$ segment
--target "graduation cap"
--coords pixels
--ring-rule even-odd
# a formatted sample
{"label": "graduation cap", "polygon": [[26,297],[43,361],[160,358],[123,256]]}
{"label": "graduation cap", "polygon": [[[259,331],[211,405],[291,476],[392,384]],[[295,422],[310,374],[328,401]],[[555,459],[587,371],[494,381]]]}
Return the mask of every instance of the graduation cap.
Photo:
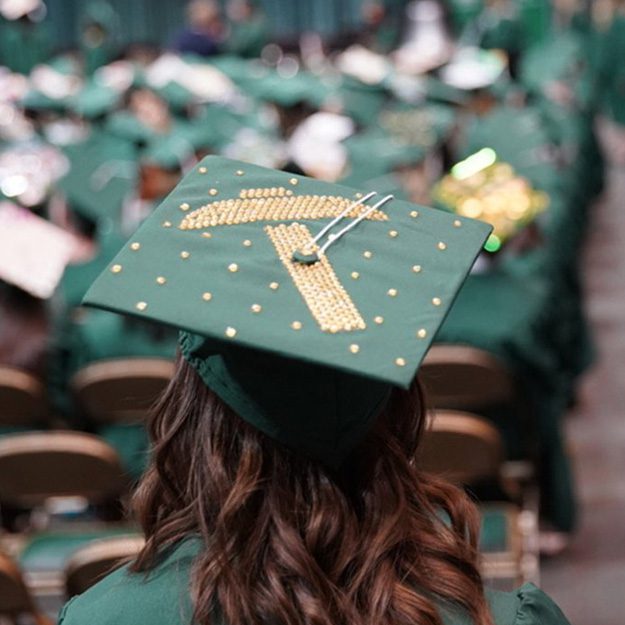
{"label": "graduation cap", "polygon": [[64,231],[27,210],[7,202],[0,202],[0,279],[12,284],[40,299],[46,299],[51,297],[65,270],[74,252],[75,240]]}
{"label": "graduation cap", "polygon": [[427,153],[427,149],[420,145],[409,144],[391,136],[379,127],[349,138],[344,142],[348,152],[351,171],[359,180],[386,175],[397,167],[413,165],[422,161]]}
{"label": "graduation cap", "polygon": [[182,168],[183,164],[193,155],[198,143],[202,143],[202,136],[196,132],[195,126],[187,122],[177,121],[167,135],[156,135],[150,139],[141,154],[141,159],[167,169]]}
{"label": "graduation cap", "polygon": [[393,387],[408,387],[490,230],[490,225],[372,193],[209,155],[200,162],[143,224],[86,294],[84,304],[166,323],[181,329],[181,352],[207,385],[247,421],[276,440],[330,466],[338,466],[367,431]]}
{"label": "graduation cap", "polygon": [[242,87],[250,96],[286,107],[294,106],[300,103],[306,103],[314,107],[320,107],[330,93],[328,86],[315,75],[306,71],[299,71],[293,75],[286,77],[273,70],[264,68],[263,72],[253,79],[243,80]]}
{"label": "graduation cap", "polygon": [[100,117],[109,113],[119,106],[122,100],[123,93],[107,85],[103,84],[96,80],[90,80],[83,88],[80,92],[73,97],[69,103],[69,108],[79,115],[88,119],[94,119]]}
{"label": "graduation cap", "polygon": [[47,63],[36,66],[30,74],[30,89],[23,97],[21,103],[24,108],[32,110],[62,112],[70,105],[72,100],[81,89],[82,85],[82,80],[79,75],[79,69],[76,63],[69,56],[59,55]]}
{"label": "graduation cap", "polygon": [[136,183],[137,175],[136,155],[134,147],[129,142],[98,132],[82,143],[66,146],[65,152],[70,161],[69,173],[60,181],[58,186],[65,194],[73,210],[96,223],[103,219],[119,220],[122,203],[132,191]]}

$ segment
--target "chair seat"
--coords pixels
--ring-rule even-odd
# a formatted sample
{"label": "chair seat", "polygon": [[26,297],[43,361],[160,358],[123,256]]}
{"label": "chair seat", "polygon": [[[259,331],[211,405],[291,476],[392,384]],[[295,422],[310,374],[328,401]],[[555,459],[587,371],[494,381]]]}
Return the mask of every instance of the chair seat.
{"label": "chair seat", "polygon": [[486,556],[492,556],[506,554],[516,557],[520,551],[521,539],[517,525],[519,512],[517,507],[511,504],[503,503],[493,503],[480,506],[481,515],[480,552]]}
{"label": "chair seat", "polygon": [[98,530],[74,532],[68,531],[48,532],[37,535],[27,543],[19,555],[19,562],[22,570],[28,573],[51,572],[62,572],[69,558],[79,549],[96,540],[113,537],[140,535],[131,528],[127,527],[120,528],[105,528]]}
{"label": "chair seat", "polygon": [[126,473],[134,480],[138,479],[142,474],[147,466],[148,458],[149,442],[147,432],[144,425],[131,423],[126,424],[121,423],[102,426],[98,430],[98,435],[116,451],[120,459],[122,465]]}
{"label": "chair seat", "polygon": [[512,590],[522,584],[525,580],[523,556],[523,538],[519,523],[519,509],[515,505],[506,503],[488,503],[480,506],[481,516],[480,540],[479,547],[481,558],[481,571],[487,585],[500,590]]}

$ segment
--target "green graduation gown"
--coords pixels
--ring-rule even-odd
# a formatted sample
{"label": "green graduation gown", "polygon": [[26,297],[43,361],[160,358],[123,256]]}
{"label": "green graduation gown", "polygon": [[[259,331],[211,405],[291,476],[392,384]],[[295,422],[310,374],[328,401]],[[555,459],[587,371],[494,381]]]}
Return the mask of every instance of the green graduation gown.
{"label": "green graduation gown", "polygon": [[[198,540],[190,539],[180,543],[163,558],[160,563],[149,575],[128,573],[127,566],[117,570],[82,595],[74,598],[63,608],[58,625],[162,625],[191,624],[192,607],[189,595],[189,575],[193,560],[201,546]],[[530,584],[526,584],[514,593],[486,591],[496,625],[568,625],[568,621],[559,609],[542,591]],[[440,611],[446,625],[471,625],[469,618],[461,614]]]}

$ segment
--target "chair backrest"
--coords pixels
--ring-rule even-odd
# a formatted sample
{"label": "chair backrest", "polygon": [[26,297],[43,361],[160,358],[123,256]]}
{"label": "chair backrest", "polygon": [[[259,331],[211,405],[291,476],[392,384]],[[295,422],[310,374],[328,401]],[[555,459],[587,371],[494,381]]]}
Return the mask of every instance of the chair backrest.
{"label": "chair backrest", "polygon": [[49,432],[34,432],[8,435],[0,438],[0,502],[26,508],[31,508],[42,504],[51,497],[82,497],[93,503],[111,502],[128,488],[127,480],[116,451],[103,441],[93,435],[68,431]]}
{"label": "chair backrest", "polygon": [[174,370],[173,362],[165,359],[155,358],[129,358],[102,361],[93,363],[78,371],[71,380],[71,387],[79,406],[95,421],[108,423],[115,422],[141,422],[147,415],[155,401],[171,380]]}
{"label": "chair backrest", "polygon": [[65,583],[67,599],[82,593],[99,581],[104,576],[133,558],[137,555],[145,543],[144,538],[138,535],[113,537],[96,540],[73,553],[65,567]]}
{"label": "chair backrest", "polygon": [[47,414],[48,409],[43,384],[34,376],[22,370],[7,366],[0,365],[0,426],[29,426],[39,423]]}
{"label": "chair backrest", "polygon": [[476,415],[458,411],[436,411],[431,414],[418,454],[418,464],[423,470],[462,485],[471,485],[487,479],[499,479],[501,467],[505,457],[502,439],[497,429],[486,420]]}
{"label": "chair backrest", "polygon": [[454,409],[480,412],[483,409],[515,400],[516,394],[514,378],[504,363],[488,352],[480,349],[462,345],[434,345],[429,351],[420,367],[420,377],[425,387],[429,403],[436,409]]}
{"label": "chair backrest", "polygon": [[22,615],[30,615],[37,625],[52,625],[52,621],[43,615],[38,613],[29,591],[24,581],[20,570],[16,564],[6,555],[0,552],[0,617],[15,619]]}

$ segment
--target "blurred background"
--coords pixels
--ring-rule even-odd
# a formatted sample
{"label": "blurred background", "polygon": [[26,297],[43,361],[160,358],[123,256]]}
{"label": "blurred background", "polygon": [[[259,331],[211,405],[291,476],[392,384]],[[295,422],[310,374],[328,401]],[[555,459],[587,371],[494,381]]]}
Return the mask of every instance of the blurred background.
{"label": "blurred background", "polygon": [[625,588],[625,434],[621,367],[625,364],[625,210],[625,2],[614,0],[301,0],[158,1],[0,0],[0,621],[52,623],[65,598],[81,592],[139,548],[142,540],[125,508],[133,485],[144,470],[149,452],[144,425],[148,409],[171,376],[177,336],[170,328],[80,307],[86,289],[102,270],[122,271],[110,261],[151,211],[205,155],[214,154],[385,194],[490,222],[495,228],[421,369],[432,407],[429,430],[418,463],[466,487],[482,510],[482,570],[489,585],[508,590],[530,580],[552,594],[574,624],[621,625],[622,616],[617,593]]}

